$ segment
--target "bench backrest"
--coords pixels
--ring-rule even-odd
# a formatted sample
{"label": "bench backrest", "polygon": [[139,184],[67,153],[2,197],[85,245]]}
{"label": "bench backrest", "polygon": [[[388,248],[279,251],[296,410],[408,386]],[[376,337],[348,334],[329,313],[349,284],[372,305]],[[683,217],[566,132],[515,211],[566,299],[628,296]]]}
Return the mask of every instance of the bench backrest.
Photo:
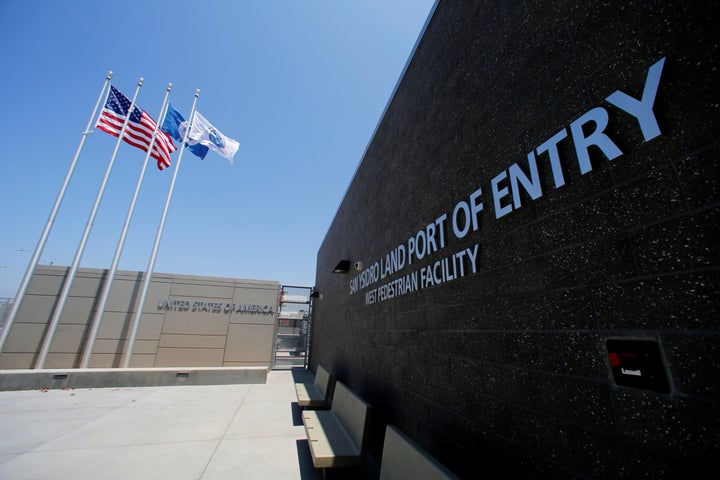
{"label": "bench backrest", "polygon": [[322,366],[318,365],[317,368],[314,381],[315,384],[318,388],[325,398],[327,398],[329,385],[331,380],[331,376]]}
{"label": "bench backrest", "polygon": [[350,435],[351,438],[360,449],[364,449],[365,432],[367,428],[370,405],[368,404],[341,382],[336,381],[331,410],[336,415]]}
{"label": "bench backrest", "polygon": [[392,426],[387,426],[384,443],[380,473],[380,480],[452,480],[458,478],[397,429]]}

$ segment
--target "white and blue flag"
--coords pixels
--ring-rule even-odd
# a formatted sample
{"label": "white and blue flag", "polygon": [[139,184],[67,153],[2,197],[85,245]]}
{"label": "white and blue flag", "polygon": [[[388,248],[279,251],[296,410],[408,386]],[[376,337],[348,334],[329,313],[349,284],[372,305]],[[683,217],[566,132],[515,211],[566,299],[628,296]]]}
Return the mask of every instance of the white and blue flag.
{"label": "white and blue flag", "polygon": [[220,132],[202,116],[199,112],[195,111],[188,142],[188,149],[193,142],[215,151],[222,156],[228,159],[232,165],[233,157],[239,147],[239,142],[224,135]]}
{"label": "white and blue flag", "polygon": [[[182,144],[187,128],[188,123],[181,114],[170,105],[168,105],[168,109],[161,129]],[[202,159],[205,157],[208,152],[208,147],[199,143],[195,142],[194,143],[189,137],[186,146],[192,153]]]}

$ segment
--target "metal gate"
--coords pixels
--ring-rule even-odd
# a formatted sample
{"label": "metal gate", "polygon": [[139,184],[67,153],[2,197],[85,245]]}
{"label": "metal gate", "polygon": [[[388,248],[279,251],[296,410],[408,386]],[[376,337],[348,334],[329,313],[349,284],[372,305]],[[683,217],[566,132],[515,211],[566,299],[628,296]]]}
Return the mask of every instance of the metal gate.
{"label": "metal gate", "polygon": [[308,363],[311,327],[312,323],[313,287],[291,286],[282,286],[280,291],[279,308],[275,333],[275,348],[273,360],[273,369],[286,369],[296,367],[306,368]]}

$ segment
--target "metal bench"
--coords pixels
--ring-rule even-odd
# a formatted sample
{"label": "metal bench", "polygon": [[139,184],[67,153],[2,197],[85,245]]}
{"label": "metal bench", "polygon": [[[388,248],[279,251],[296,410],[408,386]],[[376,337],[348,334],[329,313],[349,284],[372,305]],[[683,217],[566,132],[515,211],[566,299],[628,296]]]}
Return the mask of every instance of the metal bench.
{"label": "metal bench", "polygon": [[298,405],[303,408],[324,408],[328,407],[328,395],[333,376],[326,371],[322,366],[318,365],[313,383],[307,383],[295,384],[296,393],[298,401]]}
{"label": "metal bench", "polygon": [[358,466],[364,462],[365,440],[370,406],[341,382],[337,381],[330,410],[305,410],[302,415],[314,466],[320,468]]}
{"label": "metal bench", "polygon": [[392,426],[387,426],[385,436],[380,472],[380,480],[457,480],[458,478],[396,428]]}

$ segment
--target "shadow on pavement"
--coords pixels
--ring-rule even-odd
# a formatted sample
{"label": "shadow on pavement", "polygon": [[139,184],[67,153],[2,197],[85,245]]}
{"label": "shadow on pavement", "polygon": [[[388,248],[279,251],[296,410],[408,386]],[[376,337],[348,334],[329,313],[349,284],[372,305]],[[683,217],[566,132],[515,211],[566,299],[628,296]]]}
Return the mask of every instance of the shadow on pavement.
{"label": "shadow on pavement", "polygon": [[323,480],[323,474],[322,469],[316,469],[313,464],[309,446],[307,439],[296,440],[297,451],[301,480]]}
{"label": "shadow on pavement", "polygon": [[302,426],[303,424],[302,414],[303,410],[297,402],[291,402],[292,416],[293,422],[293,426]]}

